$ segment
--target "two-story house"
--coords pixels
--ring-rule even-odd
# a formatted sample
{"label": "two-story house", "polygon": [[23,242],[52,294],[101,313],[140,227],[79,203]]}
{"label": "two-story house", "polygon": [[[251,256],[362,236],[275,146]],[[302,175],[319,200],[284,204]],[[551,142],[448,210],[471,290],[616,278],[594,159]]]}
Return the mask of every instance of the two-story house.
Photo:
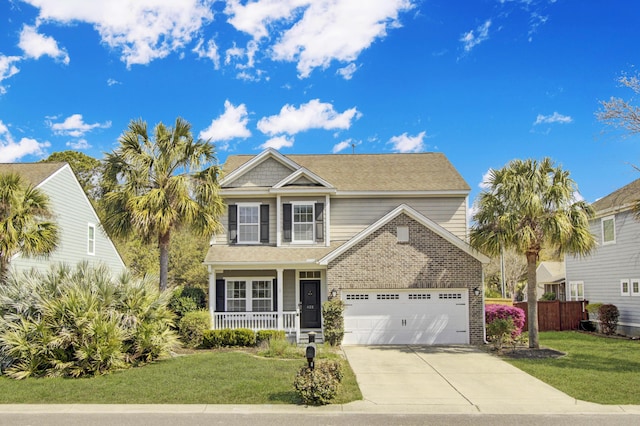
{"label": "two-story house", "polygon": [[210,272],[210,307],[214,328],[238,327],[283,329],[292,334],[309,331],[322,332],[321,306],[328,298],[339,297],[346,303],[344,344],[422,344],[481,343],[484,337],[482,265],[489,260],[467,244],[467,213],[469,186],[442,153],[351,155],[284,155],[270,148],[257,155],[231,155],[224,164],[220,190],[228,207],[226,216],[221,219],[226,229],[215,237],[205,260]]}
{"label": "two-story house", "polygon": [[14,163],[0,164],[0,173],[17,173],[27,182],[43,191],[49,198],[51,209],[54,215],[53,219],[59,227],[59,240],[57,249],[47,257],[28,258],[18,254],[11,260],[10,269],[13,273],[20,273],[33,269],[44,271],[57,264],[66,264],[73,267],[82,261],[95,266],[103,264],[109,267],[115,277],[126,270],[124,262],[110,239],[100,226],[99,218],[68,163],[55,163]]}
{"label": "two-story house", "polygon": [[591,303],[604,303],[616,305],[620,314],[618,332],[632,336],[640,336],[640,244],[640,222],[636,217],[635,205],[640,199],[640,178],[591,204],[596,213],[595,218],[590,221],[590,229],[598,244],[593,254],[583,258],[571,256],[566,257],[567,300],[587,300]]}

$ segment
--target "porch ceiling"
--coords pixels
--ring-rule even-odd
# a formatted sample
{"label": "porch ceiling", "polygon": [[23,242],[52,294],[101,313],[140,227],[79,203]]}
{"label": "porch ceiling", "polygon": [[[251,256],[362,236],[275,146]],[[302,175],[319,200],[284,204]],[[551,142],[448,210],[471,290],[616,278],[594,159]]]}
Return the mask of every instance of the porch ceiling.
{"label": "porch ceiling", "polygon": [[214,245],[210,247],[203,264],[210,265],[240,266],[259,265],[263,266],[272,265],[304,265],[315,264],[322,258],[343,244],[343,240],[338,242],[332,242],[329,247],[286,247],[239,245],[230,246],[222,245]]}

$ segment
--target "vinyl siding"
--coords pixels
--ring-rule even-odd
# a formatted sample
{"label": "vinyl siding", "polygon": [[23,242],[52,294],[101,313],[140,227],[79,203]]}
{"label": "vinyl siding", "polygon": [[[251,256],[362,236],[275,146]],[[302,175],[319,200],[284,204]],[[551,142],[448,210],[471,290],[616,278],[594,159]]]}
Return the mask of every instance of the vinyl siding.
{"label": "vinyl siding", "polygon": [[[241,199],[229,199],[225,200],[226,204],[248,203],[267,204],[269,205],[269,214],[270,218],[269,225],[269,244],[276,244],[276,225],[275,221],[276,213],[276,198],[243,198]],[[222,226],[222,231],[216,234],[215,244],[220,245],[228,245],[228,209],[225,209],[224,213],[219,219]]]}
{"label": "vinyl siding", "polygon": [[[621,296],[620,281],[624,279],[640,279],[640,247],[637,242],[640,238],[640,222],[634,219],[632,212],[628,211],[620,213],[615,216],[616,243],[603,245],[601,223],[600,219],[592,220],[591,229],[599,245],[593,254],[585,258],[566,256],[566,271],[567,285],[573,281],[584,281],[585,299],[593,303],[607,303],[616,305],[620,312],[619,324],[638,327],[632,334],[640,334],[640,296]],[[567,296],[570,290],[567,286]]]}
{"label": "vinyl siding", "polygon": [[466,200],[461,197],[435,197],[433,198],[355,198],[351,199],[337,198],[331,200],[331,241],[346,241],[401,204],[405,203],[465,241],[467,232],[466,225]]}
{"label": "vinyl siding", "polygon": [[229,187],[269,187],[273,186],[291,174],[292,170],[285,166],[271,157],[253,168],[227,185]]}
{"label": "vinyl siding", "polygon": [[[94,210],[68,165],[61,169],[46,180],[39,186],[49,197],[56,221],[59,227],[60,238],[58,247],[54,253],[46,259],[17,257],[11,263],[11,267],[18,272],[35,268],[41,270],[47,270],[52,264],[63,263],[73,267],[78,263],[85,261],[92,265],[105,264],[110,268],[114,276],[121,274],[125,269],[124,263],[110,240],[100,226],[99,220]],[[88,224],[95,224],[95,255],[88,254]]]}

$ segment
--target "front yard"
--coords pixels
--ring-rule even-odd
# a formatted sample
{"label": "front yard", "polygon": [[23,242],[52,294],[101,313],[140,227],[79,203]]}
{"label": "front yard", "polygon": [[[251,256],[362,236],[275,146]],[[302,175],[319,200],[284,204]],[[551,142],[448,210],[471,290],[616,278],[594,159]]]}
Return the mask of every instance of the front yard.
{"label": "front yard", "polygon": [[511,359],[506,356],[502,359],[577,399],[603,404],[640,404],[640,341],[604,337],[576,332],[541,332],[540,337],[541,346],[565,352],[566,356],[558,358],[530,359]]}
{"label": "front yard", "polygon": [[[67,404],[77,403],[118,404],[296,404],[300,402],[293,388],[293,381],[299,369],[306,364],[305,358],[292,359],[263,358],[246,351],[203,351],[197,353],[160,361],[141,368],[134,368],[99,377],[76,379],[53,378],[17,380],[0,377],[0,403]],[[343,361],[344,376],[334,404],[345,403],[362,398],[353,373],[347,362]]]}

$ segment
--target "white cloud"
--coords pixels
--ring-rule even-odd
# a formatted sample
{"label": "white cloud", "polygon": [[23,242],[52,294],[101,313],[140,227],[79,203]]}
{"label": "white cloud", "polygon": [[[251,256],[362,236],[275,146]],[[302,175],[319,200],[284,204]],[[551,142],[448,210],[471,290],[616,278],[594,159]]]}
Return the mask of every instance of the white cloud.
{"label": "white cloud", "polygon": [[122,84],[121,82],[112,78],[109,78],[107,81],[107,85],[110,86],[112,86]]}
{"label": "white cloud", "polygon": [[260,146],[261,149],[272,148],[278,150],[282,148],[288,147],[292,147],[294,143],[294,138],[285,136],[278,136],[273,138],[272,138],[267,141]]}
{"label": "white cloud", "polygon": [[533,124],[535,125],[544,124],[567,124],[573,121],[572,117],[563,115],[558,113],[559,112],[555,112],[551,115],[546,115],[538,114],[536,120]]}
{"label": "white cloud", "polygon": [[[369,0],[365,3],[359,0],[259,0],[242,4],[237,0],[229,0],[225,11],[230,17],[228,22],[237,29],[253,36],[255,41],[269,36],[278,41],[271,47],[272,59],[296,62],[300,78],[308,77],[315,68],[327,68],[333,60],[348,62],[355,60],[363,50],[367,48],[377,39],[384,38],[387,34],[387,29],[401,26],[398,20],[399,14],[414,8],[412,0]],[[269,34],[269,30],[281,30],[278,34]]]}
{"label": "white cloud", "polygon": [[20,61],[22,58],[15,56],[5,56],[0,54],[0,94],[6,93],[6,87],[1,84],[3,80],[7,79],[11,77],[19,72],[19,70],[14,64]]}
{"label": "white cloud", "polygon": [[81,137],[86,133],[96,128],[108,128],[112,126],[110,121],[103,123],[94,123],[92,124],[84,123],[82,114],[73,114],[65,119],[62,123],[54,123],[48,122],[55,135],[65,135],[73,137]]}
{"label": "white cloud", "polygon": [[333,154],[338,153],[352,146],[353,142],[353,140],[352,139],[348,139],[334,145],[332,151]]}
{"label": "white cloud", "polygon": [[[219,141],[227,141],[236,138],[247,138],[251,136],[251,131],[247,128],[248,120],[248,112],[245,104],[241,104],[236,107],[227,100],[224,102],[225,110],[218,118],[212,120],[211,125],[199,133],[199,138],[205,139],[209,139],[214,142]],[[228,143],[220,146],[220,150],[228,150]]]}
{"label": "white cloud", "polygon": [[409,136],[406,132],[399,136],[395,136],[391,137],[388,143],[393,144],[393,150],[397,152],[404,153],[409,153],[422,152],[425,148],[424,139],[426,135],[426,131],[421,131],[418,135],[414,136]]}
{"label": "white cloud", "polygon": [[336,73],[341,76],[346,80],[350,80],[353,76],[353,75],[357,70],[357,66],[353,63],[351,63],[345,67],[338,69]]}
{"label": "white cloud", "polygon": [[192,41],[193,36],[207,23],[213,20],[212,0],[183,0],[179,1],[163,0],[120,0],[98,1],[72,0],[63,1],[57,0],[23,0],[39,9],[38,22],[54,22],[66,25],[78,22],[91,24],[100,35],[103,42],[112,48],[122,52],[121,59],[129,66],[136,64],[146,64],[156,59],[165,57],[172,52],[179,50]]}
{"label": "white cloud", "polygon": [[91,148],[91,146],[86,139],[80,139],[76,141],[70,141],[66,143],[66,147],[67,146],[75,150],[82,150],[86,149]]}
{"label": "white cloud", "polygon": [[483,174],[481,182],[478,185],[479,189],[486,190],[490,188],[490,186],[489,182],[492,178],[495,171],[493,169],[489,169]]}
{"label": "white cloud", "polygon": [[218,47],[214,40],[210,40],[205,43],[203,39],[200,39],[196,46],[192,51],[198,55],[198,58],[208,58],[214,63],[214,67],[216,70],[220,68],[220,55],[218,51]]}
{"label": "white cloud", "polygon": [[56,40],[51,37],[42,35],[38,33],[36,27],[24,25],[20,35],[18,46],[24,51],[27,58],[39,59],[42,56],[49,56],[67,65],[69,64],[70,60],[69,56],[65,50],[60,48]]}
{"label": "white cloud", "polygon": [[476,46],[481,43],[485,41],[489,38],[489,29],[491,25],[492,21],[489,19],[475,29],[463,34],[459,41],[463,43],[463,47],[465,52],[469,52]]}
{"label": "white cloud", "polygon": [[288,104],[283,107],[278,115],[263,118],[259,120],[257,126],[260,131],[271,136],[278,134],[285,133],[291,135],[311,129],[323,129],[327,130],[338,129],[349,129],[353,120],[360,118],[361,114],[356,108],[351,108],[341,113],[336,112],[332,104],[319,102],[319,99],[314,99],[305,104],[301,104],[299,108]]}
{"label": "white cloud", "polygon": [[0,163],[11,163],[16,161],[27,155],[43,156],[45,153],[45,149],[50,146],[50,142],[38,142],[37,140],[30,138],[23,138],[17,142],[14,140],[7,126],[0,120]]}

